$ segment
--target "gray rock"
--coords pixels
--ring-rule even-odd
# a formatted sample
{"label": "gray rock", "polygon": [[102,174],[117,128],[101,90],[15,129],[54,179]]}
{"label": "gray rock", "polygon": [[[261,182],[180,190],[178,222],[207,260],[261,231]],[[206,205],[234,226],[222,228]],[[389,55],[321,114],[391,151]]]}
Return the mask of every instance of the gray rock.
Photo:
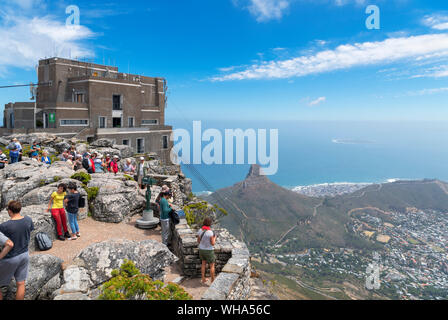
{"label": "gray rock", "polygon": [[119,223],[129,216],[134,215],[138,213],[142,213],[146,202],[144,197],[137,192],[137,183],[134,181],[126,180],[123,175],[105,174],[92,174],[92,180],[89,182],[88,187],[98,187],[99,189],[97,197],[93,202],[92,215],[93,219],[100,221],[112,223]]}
{"label": "gray rock", "polygon": [[90,144],[93,147],[112,147],[114,143],[113,140],[104,138],[103,138],[95,141]]}
{"label": "gray rock", "polygon": [[228,294],[235,283],[239,278],[238,274],[232,273],[220,273],[211,286],[207,290],[201,298],[201,300],[225,300]]}
{"label": "gray rock", "polygon": [[8,146],[10,142],[11,141],[3,138],[0,138],[0,145],[4,146]]}
{"label": "gray rock", "polygon": [[133,156],[135,153],[133,148],[129,146],[123,145],[113,145],[112,147],[113,149],[117,149],[119,151],[119,155],[121,159],[126,158],[133,157]]}
{"label": "gray rock", "polygon": [[86,144],[80,143],[78,144],[76,144],[75,148],[77,153],[82,155],[88,151],[88,146]]}
{"label": "gray rock", "polygon": [[53,293],[61,287],[61,279],[60,274],[57,274],[44,285],[37,299],[38,300],[53,300]]}
{"label": "gray rock", "polygon": [[87,295],[79,292],[75,292],[77,293],[68,293],[56,296],[54,299],[55,300],[68,300],[70,301],[91,300]]}
{"label": "gray rock", "polygon": [[62,142],[56,143],[54,146],[55,149],[60,153],[62,153],[65,149],[69,150],[71,146],[68,142],[64,141]]}
{"label": "gray rock", "polygon": [[[34,226],[34,230],[31,232],[29,248],[30,252],[38,251],[39,250],[35,242],[35,235],[39,232],[43,232],[47,233],[52,240],[56,239],[57,235],[56,230],[56,225],[53,218],[52,219],[51,213],[47,213],[46,210],[48,206],[45,204],[41,205],[35,205],[24,207],[22,209],[21,214],[25,216],[29,216],[33,221]],[[0,224],[10,219],[6,209],[0,212]]]}
{"label": "gray rock", "polygon": [[86,269],[94,286],[96,287],[110,279],[112,270],[119,268],[125,259],[131,260],[142,273],[147,274],[154,280],[163,280],[165,272],[165,268],[177,260],[176,256],[170,252],[166,246],[154,240],[147,240],[139,242],[124,240],[113,240],[94,244],[86,248],[74,259],[74,263],[78,266]]}
{"label": "gray rock", "polygon": [[[52,289],[45,286],[52,279],[62,271],[62,260],[54,256],[37,254],[37,255],[30,256],[29,265],[28,277],[26,281],[26,285],[25,300],[34,300],[41,295],[47,296],[51,293],[45,290]],[[16,288],[15,282],[12,282],[8,289],[7,299],[10,300],[14,299]]]}
{"label": "gray rock", "polygon": [[86,269],[75,265],[71,265],[64,271],[63,275],[64,283],[60,290],[61,294],[68,293],[73,293],[78,292],[87,293],[89,289],[92,285],[89,275]]}

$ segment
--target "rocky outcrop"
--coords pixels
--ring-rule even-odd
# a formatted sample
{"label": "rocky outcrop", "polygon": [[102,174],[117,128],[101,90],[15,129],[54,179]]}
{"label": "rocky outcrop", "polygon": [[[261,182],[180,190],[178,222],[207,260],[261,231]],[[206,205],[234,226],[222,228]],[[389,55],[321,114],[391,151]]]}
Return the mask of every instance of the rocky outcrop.
{"label": "rocky outcrop", "polygon": [[111,271],[119,268],[125,259],[133,261],[135,265],[142,273],[147,274],[154,280],[163,280],[165,273],[165,268],[173,263],[177,260],[176,256],[172,254],[166,246],[154,240],[147,240],[138,242],[125,240],[114,240],[94,244],[86,248],[74,259],[73,263],[64,270],[62,280],[62,286],[52,293],[52,297],[56,300],[84,300],[95,299],[99,296],[100,292],[99,288],[102,284],[111,279]]}
{"label": "rocky outcrop", "polygon": [[0,171],[1,206],[3,209],[10,200],[19,200],[28,193],[35,189],[71,176],[75,173],[73,170],[67,166],[66,162],[57,162],[48,167],[41,163],[30,160],[28,160],[6,166],[6,168]]}
{"label": "rocky outcrop", "polygon": [[[30,257],[28,276],[26,282],[26,287],[25,300],[34,300],[40,297],[50,297],[55,285],[57,286],[57,282],[62,268],[62,259],[49,255],[34,255]],[[13,300],[16,292],[16,286],[15,282],[11,282],[6,297],[7,300]]]}
{"label": "rocky outcrop", "polygon": [[93,147],[112,147],[114,144],[113,140],[104,138],[103,138],[95,141],[90,144]]}
{"label": "rocky outcrop", "polygon": [[143,211],[146,201],[144,197],[137,192],[138,183],[134,181],[128,180],[121,174],[117,175],[108,173],[104,174],[92,174],[92,180],[89,182],[88,187],[99,187],[97,198],[93,201],[92,216],[95,220],[112,223],[119,223],[128,217]]}

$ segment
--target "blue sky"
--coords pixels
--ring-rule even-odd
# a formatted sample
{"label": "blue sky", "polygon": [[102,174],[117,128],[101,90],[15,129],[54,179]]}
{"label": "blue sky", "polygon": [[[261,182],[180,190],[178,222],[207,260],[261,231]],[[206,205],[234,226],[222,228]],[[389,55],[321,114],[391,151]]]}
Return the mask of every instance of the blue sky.
{"label": "blue sky", "polygon": [[[448,4],[444,1],[389,0],[256,0],[110,1],[0,0],[0,85],[21,84],[36,80],[34,68],[38,59],[53,56],[88,58],[98,63],[114,64],[123,72],[166,77],[169,87],[167,121],[181,118],[189,121],[210,119],[309,120],[399,120],[448,120]],[[9,101],[30,101],[27,88],[0,89],[0,108]],[[380,10],[380,30],[366,29],[366,6],[377,5]],[[66,9],[71,4],[80,8],[80,28],[66,28]]]}

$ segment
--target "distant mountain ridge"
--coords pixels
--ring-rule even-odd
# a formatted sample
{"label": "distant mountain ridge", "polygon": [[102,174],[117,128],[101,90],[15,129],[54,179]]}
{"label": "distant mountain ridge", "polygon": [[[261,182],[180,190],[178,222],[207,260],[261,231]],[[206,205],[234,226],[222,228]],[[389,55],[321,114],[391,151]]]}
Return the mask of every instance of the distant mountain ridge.
{"label": "distant mountain ridge", "polygon": [[448,212],[448,185],[442,181],[434,180],[410,181],[400,181],[382,184],[372,184],[353,193],[333,197],[315,198],[302,195],[276,185],[265,176],[260,174],[261,168],[257,165],[253,165],[250,169],[246,179],[230,187],[221,189],[203,198],[212,203],[217,203],[228,211],[229,215],[222,220],[222,224],[238,237],[250,245],[262,242],[282,240],[286,238],[294,238],[298,248],[322,247],[320,248],[341,247],[360,249],[369,249],[378,248],[378,244],[374,244],[347,231],[346,225],[350,222],[350,212],[363,208],[373,207],[384,211],[393,210],[404,211],[410,207]]}

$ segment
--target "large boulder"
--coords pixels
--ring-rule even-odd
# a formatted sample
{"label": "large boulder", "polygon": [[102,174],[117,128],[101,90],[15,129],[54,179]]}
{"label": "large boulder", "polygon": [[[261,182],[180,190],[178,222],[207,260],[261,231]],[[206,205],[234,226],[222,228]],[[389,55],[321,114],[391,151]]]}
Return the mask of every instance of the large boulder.
{"label": "large boulder", "polygon": [[74,260],[73,264],[80,268],[84,269],[83,273],[89,275],[93,286],[97,287],[110,279],[112,270],[119,268],[125,259],[131,260],[142,273],[147,274],[154,280],[163,280],[165,273],[165,268],[179,259],[164,245],[154,240],[145,240],[140,242],[125,240],[112,240],[107,242],[96,243],[84,249]]}
{"label": "large boulder", "polygon": [[64,141],[62,142],[56,143],[54,146],[55,149],[60,153],[61,153],[65,150],[69,150],[71,146],[68,142]]}
{"label": "large boulder", "polygon": [[75,149],[77,153],[83,155],[87,152],[88,152],[88,145],[83,143],[78,143],[77,145],[76,143]]}
{"label": "large boulder", "polygon": [[[34,300],[41,296],[48,296],[53,291],[55,282],[56,281],[55,277],[58,277],[62,269],[62,259],[54,256],[37,254],[30,256],[28,274],[26,282],[25,300]],[[14,281],[12,281],[8,288],[8,291],[6,297],[9,300],[14,300],[16,289],[16,285]],[[51,281],[53,285],[47,285]]]}
{"label": "large boulder", "polygon": [[114,145],[111,147],[118,150],[120,158],[126,158],[133,157],[133,156],[135,153],[133,148],[129,146],[125,145]]}
{"label": "large boulder", "polygon": [[128,217],[142,212],[146,202],[144,197],[137,191],[138,185],[136,181],[128,180],[121,174],[117,175],[107,173],[103,174],[91,174],[92,179],[88,185],[89,188],[96,187],[98,188],[98,194],[93,202],[92,215],[93,219],[104,222],[115,223],[121,222]]}
{"label": "large boulder", "polygon": [[0,178],[1,202],[1,206],[3,209],[10,200],[19,200],[28,193],[35,189],[60,180],[62,179],[71,177],[75,172],[64,162],[57,162],[48,167],[40,163],[33,161],[23,161],[18,163],[9,165],[2,171]]}
{"label": "large boulder", "polygon": [[93,147],[112,147],[114,144],[113,140],[104,138],[102,138],[95,141],[90,144]]}

